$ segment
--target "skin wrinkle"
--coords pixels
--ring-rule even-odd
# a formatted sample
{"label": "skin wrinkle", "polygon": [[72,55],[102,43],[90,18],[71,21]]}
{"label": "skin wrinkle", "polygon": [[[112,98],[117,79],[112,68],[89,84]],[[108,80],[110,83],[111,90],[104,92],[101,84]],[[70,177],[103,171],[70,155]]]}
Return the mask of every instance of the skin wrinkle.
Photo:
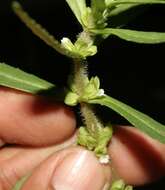
{"label": "skin wrinkle", "polygon": [[134,158],[135,159],[136,159],[140,166],[149,178],[149,179],[154,180],[158,179],[160,177],[164,174],[165,174],[165,162],[162,157],[159,151],[149,142],[141,135],[137,133],[133,133],[128,130],[126,130],[121,127],[120,128],[120,133],[116,133],[116,138],[123,144],[128,148]]}
{"label": "skin wrinkle", "polygon": [[4,142],[2,139],[2,137],[0,137],[0,148],[2,148],[5,143]]}
{"label": "skin wrinkle", "polygon": [[22,154],[24,152],[24,148],[19,146],[20,147],[12,145],[11,145],[7,145],[1,149],[0,152],[0,165],[9,160],[15,157],[17,157],[17,155]]}

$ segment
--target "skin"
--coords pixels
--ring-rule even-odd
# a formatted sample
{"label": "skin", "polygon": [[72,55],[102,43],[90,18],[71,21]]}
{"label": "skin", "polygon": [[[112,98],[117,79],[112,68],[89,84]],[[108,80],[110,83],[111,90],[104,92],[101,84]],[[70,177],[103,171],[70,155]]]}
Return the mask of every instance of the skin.
{"label": "skin", "polygon": [[[103,190],[107,182],[111,184],[112,178],[123,178],[126,183],[134,185],[141,185],[152,182],[164,176],[165,172],[165,145],[158,142],[143,134],[135,128],[122,126],[115,126],[115,132],[109,147],[109,152],[112,162],[108,165],[100,165],[97,159],[92,152],[88,151],[81,147],[74,145],[76,138],[76,126],[75,117],[71,109],[61,104],[46,100],[42,97],[38,97],[1,87],[0,92],[0,147],[0,190],[10,190],[17,180],[28,173],[30,173],[30,176],[23,186],[22,190],[34,190],[38,189],[43,190],[89,190],[93,189],[98,190]],[[14,144],[12,145],[5,145],[7,144]]]}

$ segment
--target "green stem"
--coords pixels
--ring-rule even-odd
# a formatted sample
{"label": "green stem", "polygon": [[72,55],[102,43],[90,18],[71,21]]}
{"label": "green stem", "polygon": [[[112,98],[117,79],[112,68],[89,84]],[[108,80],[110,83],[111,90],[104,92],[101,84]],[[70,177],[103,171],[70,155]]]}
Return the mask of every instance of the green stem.
{"label": "green stem", "polygon": [[76,92],[80,97],[82,95],[86,84],[86,80],[88,77],[87,70],[88,66],[86,61],[81,59],[76,59],[72,60],[74,61],[74,81],[73,81],[75,86]]}
{"label": "green stem", "polygon": [[97,138],[98,133],[100,128],[103,127],[103,126],[95,114],[92,108],[89,104],[85,103],[80,103],[81,108],[81,112],[83,117],[85,121],[84,121],[88,130],[88,131],[92,137],[93,136],[95,138]]}
{"label": "green stem", "polygon": [[[99,120],[96,116],[92,108],[88,103],[82,102],[80,104],[80,108],[82,116],[84,120],[84,122],[91,136],[96,137],[100,128],[103,127],[103,126]],[[76,93],[81,96],[83,94],[86,83],[86,81],[88,78],[87,70],[88,66],[86,61],[81,59],[75,59],[74,62],[74,84],[77,92]]]}

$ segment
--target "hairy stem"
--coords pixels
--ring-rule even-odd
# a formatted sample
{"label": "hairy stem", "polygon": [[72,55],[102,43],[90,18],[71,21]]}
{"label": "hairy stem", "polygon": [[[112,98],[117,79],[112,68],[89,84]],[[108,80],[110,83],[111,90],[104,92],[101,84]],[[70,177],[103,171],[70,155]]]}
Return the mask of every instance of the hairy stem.
{"label": "hairy stem", "polygon": [[[82,102],[80,104],[80,108],[83,119],[86,126],[88,130],[91,135],[91,136],[96,137],[100,128],[103,127],[103,126],[99,120],[96,116],[92,108],[88,103]],[[86,81],[88,78],[87,70],[88,66],[86,61],[79,59],[75,59],[74,62],[74,84],[77,91],[76,93],[80,95],[80,97],[83,93],[86,83]]]}
{"label": "hairy stem", "polygon": [[94,138],[96,138],[100,128],[103,127],[101,123],[97,117],[94,113],[94,112],[92,108],[89,104],[85,103],[80,103],[81,108],[81,112],[84,119],[84,121],[89,132]]}
{"label": "hairy stem", "polygon": [[86,61],[81,59],[74,59],[74,83],[76,91],[77,94],[81,96],[82,95],[86,84],[86,80],[88,77],[87,70],[88,66]]}

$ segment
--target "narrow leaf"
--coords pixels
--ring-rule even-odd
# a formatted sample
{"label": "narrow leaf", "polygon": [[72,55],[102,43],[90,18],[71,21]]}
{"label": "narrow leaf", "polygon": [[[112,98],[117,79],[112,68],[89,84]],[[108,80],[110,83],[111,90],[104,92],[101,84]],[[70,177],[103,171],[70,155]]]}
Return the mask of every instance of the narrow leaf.
{"label": "narrow leaf", "polygon": [[15,68],[6,64],[0,63],[0,85],[16,89],[34,94],[40,93],[45,91],[50,90],[56,86],[52,84],[42,79],[41,79],[34,75],[30,74],[27,73],[17,68]]}
{"label": "narrow leaf", "polygon": [[108,14],[109,20],[109,24],[111,27],[112,28],[120,28],[127,24],[141,14],[148,9],[149,5],[145,5],[144,7],[144,5],[134,4],[121,4],[123,5],[119,5],[115,7],[110,11],[109,12],[109,16]]}
{"label": "narrow leaf", "polygon": [[23,23],[25,23],[28,28],[37,36],[42,40],[48,45],[50,46],[58,52],[69,57],[76,57],[76,55],[72,55],[72,53],[68,51],[62,46],[61,45],[49,32],[45,29],[33,19],[22,9],[21,5],[17,2],[13,2],[12,5],[13,9],[17,16],[21,19]]}
{"label": "narrow leaf", "polygon": [[106,5],[109,7],[110,7],[123,4],[165,4],[165,0],[105,0]]}
{"label": "narrow leaf", "polygon": [[161,43],[165,42],[165,33],[161,32],[148,32],[132,30],[126,29],[122,29],[106,28],[107,29],[97,30],[92,30],[92,32],[105,36],[105,35],[107,36],[112,34],[117,36],[125,40],[134,42],[139,43],[145,43],[150,44]]}
{"label": "narrow leaf", "polygon": [[109,107],[110,108],[121,115],[122,116],[126,119],[134,126],[139,129],[153,138],[158,140],[163,143],[165,143],[165,126],[156,121],[145,114],[140,112],[129,106],[109,96],[105,96],[105,97],[92,100],[89,101],[89,103],[94,104],[98,104]]}
{"label": "narrow leaf", "polygon": [[113,16],[117,16],[117,15],[130,9],[138,5],[139,4],[126,4],[124,5],[120,5],[116,7],[109,12],[109,17]]}
{"label": "narrow leaf", "polygon": [[86,4],[85,0],[66,0],[66,1],[76,17],[80,24],[83,25],[81,18],[83,13],[86,8]]}

